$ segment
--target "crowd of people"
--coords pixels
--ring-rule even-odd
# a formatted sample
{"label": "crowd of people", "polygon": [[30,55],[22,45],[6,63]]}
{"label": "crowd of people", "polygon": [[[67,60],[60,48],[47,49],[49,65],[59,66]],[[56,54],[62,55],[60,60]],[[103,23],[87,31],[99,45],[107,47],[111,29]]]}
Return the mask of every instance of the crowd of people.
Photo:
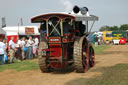
{"label": "crowd of people", "polygon": [[10,40],[7,44],[5,40],[0,39],[0,60],[1,64],[3,64],[7,62],[10,63],[14,63],[14,59],[18,59],[16,60],[21,61],[27,59],[32,59],[37,57],[38,53],[37,50],[38,52],[38,47],[39,41],[37,37],[32,38],[32,37],[31,35],[28,39],[24,37],[20,38],[22,39],[17,39],[17,40],[16,44],[14,41],[14,37],[10,37],[12,38]]}

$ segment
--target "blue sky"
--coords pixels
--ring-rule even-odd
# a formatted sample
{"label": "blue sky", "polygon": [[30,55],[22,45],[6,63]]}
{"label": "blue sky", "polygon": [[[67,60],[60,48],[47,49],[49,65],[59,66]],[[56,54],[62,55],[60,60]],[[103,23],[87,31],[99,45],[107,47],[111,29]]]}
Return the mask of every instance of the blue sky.
{"label": "blue sky", "polygon": [[[85,6],[89,8],[89,14],[97,15],[99,17],[99,21],[95,23],[94,27],[93,28],[94,31],[98,30],[101,26],[106,25],[112,26],[115,25],[120,26],[122,24],[128,24],[128,0],[0,0],[0,19],[3,17],[7,18],[6,19],[7,26],[14,26],[18,25],[19,22],[20,24],[20,18],[24,19],[23,20],[24,25],[35,25],[35,24],[31,23],[30,20],[31,17],[36,15],[45,13],[50,12],[59,12],[70,11],[74,5],[77,5],[82,7]],[[0,27],[1,25],[1,20],[0,21]]]}

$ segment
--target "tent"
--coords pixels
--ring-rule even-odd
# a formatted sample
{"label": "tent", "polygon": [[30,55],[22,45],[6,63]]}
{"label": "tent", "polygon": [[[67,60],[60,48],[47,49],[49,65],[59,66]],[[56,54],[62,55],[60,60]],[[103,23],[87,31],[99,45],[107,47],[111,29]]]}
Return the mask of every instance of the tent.
{"label": "tent", "polygon": [[38,28],[38,26],[12,26],[8,27],[4,27],[3,30],[6,32],[7,36],[7,41],[8,43],[12,36],[13,38],[14,36],[14,42],[16,43],[18,36],[19,38],[23,37],[34,36],[38,37],[39,41],[40,39],[40,34]]}
{"label": "tent", "polygon": [[1,28],[0,29],[0,38],[5,39],[6,32]]}

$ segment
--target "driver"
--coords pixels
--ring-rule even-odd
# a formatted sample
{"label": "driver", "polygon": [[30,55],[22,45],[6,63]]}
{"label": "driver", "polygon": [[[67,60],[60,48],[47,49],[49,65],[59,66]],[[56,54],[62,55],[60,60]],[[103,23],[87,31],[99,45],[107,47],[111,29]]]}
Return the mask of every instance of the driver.
{"label": "driver", "polygon": [[65,19],[65,22],[63,24],[63,30],[64,34],[69,34],[71,29],[72,29],[71,25],[68,23],[70,23],[70,19]]}

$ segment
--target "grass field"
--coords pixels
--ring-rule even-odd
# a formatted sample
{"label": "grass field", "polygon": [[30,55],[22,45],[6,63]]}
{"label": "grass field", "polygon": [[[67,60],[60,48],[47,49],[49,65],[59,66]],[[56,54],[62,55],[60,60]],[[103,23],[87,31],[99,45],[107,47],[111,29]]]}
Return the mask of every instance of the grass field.
{"label": "grass field", "polygon": [[103,68],[97,69],[95,70],[98,71],[99,71],[103,73],[101,76],[98,76],[94,78],[88,78],[90,79],[84,78],[79,78],[68,82],[64,85],[128,85],[128,64],[117,64],[117,65],[110,67]]}
{"label": "grass field", "polygon": [[97,47],[96,47],[93,45],[95,52],[95,54],[100,54],[101,53],[106,49],[111,47],[111,45],[100,45]]}
{"label": "grass field", "polygon": [[19,61],[15,60],[15,63],[9,64],[0,65],[0,72],[3,72],[1,71],[12,69],[17,71],[30,70],[39,69],[39,65],[38,64],[37,59],[35,60],[31,60],[33,61],[28,60],[17,62]]}
{"label": "grass field", "polygon": [[[0,72],[4,71],[5,70],[13,69],[17,71],[30,70],[39,69],[38,60],[36,59],[32,60],[27,60],[19,62],[16,60],[15,59],[15,63],[11,64],[8,64],[0,65]],[[103,50],[108,48],[111,46],[101,45],[97,47],[94,47],[95,53],[98,54],[103,52]]]}

